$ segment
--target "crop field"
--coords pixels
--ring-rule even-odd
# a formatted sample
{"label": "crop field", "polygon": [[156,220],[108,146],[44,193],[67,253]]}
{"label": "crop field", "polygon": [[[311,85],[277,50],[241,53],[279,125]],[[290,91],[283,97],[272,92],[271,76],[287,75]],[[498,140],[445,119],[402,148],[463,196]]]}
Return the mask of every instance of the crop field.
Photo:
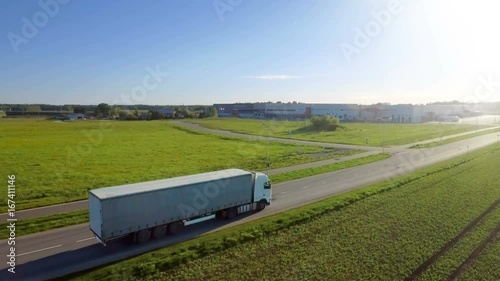
{"label": "crop field", "polygon": [[448,169],[426,176],[400,187],[356,202],[338,211],[333,211],[315,219],[239,245],[225,251],[188,262],[155,277],[155,280],[365,280],[445,280],[451,277],[467,280],[496,280],[500,272],[498,265],[498,237],[478,253],[478,259],[467,262],[471,254],[500,225],[500,195],[498,167],[500,163],[500,148],[496,146],[485,151],[479,156]]}
{"label": "crop field", "polygon": [[[0,148],[1,152],[0,170],[5,174],[15,174],[17,186],[16,204],[17,210],[87,198],[87,190],[101,187],[153,180],[229,168],[239,168],[253,170],[264,170],[267,153],[267,143],[261,141],[243,140],[195,132],[175,127],[167,122],[80,121],[72,122],[37,120],[0,120]],[[268,147],[272,168],[276,168],[325,159],[309,157],[308,154],[322,152],[321,148],[271,142]],[[3,196],[0,203],[5,206],[7,196]],[[335,155],[326,157],[339,157]]]}
{"label": "crop field", "polygon": [[360,145],[377,146],[399,145],[408,144],[449,135],[461,133],[489,127],[491,126],[486,125],[430,123],[416,124],[407,124],[385,123],[381,124],[369,123],[341,123],[347,128],[343,129],[338,129],[334,132],[321,132],[311,131],[308,127],[311,123],[307,121],[282,121],[260,120],[229,118],[215,118],[211,119],[190,120],[187,122],[196,123],[209,128],[218,129],[248,134],[265,136],[269,131],[269,136],[276,137],[336,143]]}

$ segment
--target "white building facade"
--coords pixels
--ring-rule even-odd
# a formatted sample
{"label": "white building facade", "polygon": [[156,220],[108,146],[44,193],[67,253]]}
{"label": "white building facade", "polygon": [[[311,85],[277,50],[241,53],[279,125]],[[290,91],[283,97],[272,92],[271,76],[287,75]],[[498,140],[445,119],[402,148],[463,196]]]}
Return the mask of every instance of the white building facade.
{"label": "white building facade", "polygon": [[355,104],[317,104],[295,103],[236,103],[234,104],[214,104],[219,117],[232,117],[262,119],[272,119],[301,120],[309,118],[313,116],[334,116],[342,122],[380,122],[403,123],[418,123],[436,120],[441,116],[451,116],[466,117],[478,112],[477,106],[473,105],[423,105],[401,104],[394,105],[386,104],[363,105]]}

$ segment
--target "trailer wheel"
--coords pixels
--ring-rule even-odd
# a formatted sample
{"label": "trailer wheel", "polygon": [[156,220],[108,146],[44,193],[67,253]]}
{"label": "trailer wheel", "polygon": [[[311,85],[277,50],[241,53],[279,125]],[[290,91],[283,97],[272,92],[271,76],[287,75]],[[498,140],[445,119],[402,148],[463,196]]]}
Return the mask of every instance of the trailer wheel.
{"label": "trailer wheel", "polygon": [[178,222],[173,222],[169,224],[168,224],[167,228],[169,233],[171,234],[175,234],[179,232],[183,229],[184,225],[182,221],[176,221]]}
{"label": "trailer wheel", "polygon": [[137,233],[137,242],[139,243],[143,243],[149,241],[151,237],[151,231],[150,231],[146,229],[144,230],[142,230]]}
{"label": "trailer wheel", "polygon": [[221,220],[226,219],[227,219],[228,215],[228,213],[227,209],[222,209],[224,210],[217,211],[216,214],[216,218]]}
{"label": "trailer wheel", "polygon": [[259,200],[261,201],[257,202],[257,211],[261,211],[264,210],[267,204],[268,203],[264,200]]}
{"label": "trailer wheel", "polygon": [[227,215],[226,219],[234,219],[238,214],[238,212],[237,207],[234,207],[227,209]]}
{"label": "trailer wheel", "polygon": [[164,225],[159,225],[161,226],[156,226],[153,230],[153,237],[156,239],[162,238],[166,233],[166,226]]}

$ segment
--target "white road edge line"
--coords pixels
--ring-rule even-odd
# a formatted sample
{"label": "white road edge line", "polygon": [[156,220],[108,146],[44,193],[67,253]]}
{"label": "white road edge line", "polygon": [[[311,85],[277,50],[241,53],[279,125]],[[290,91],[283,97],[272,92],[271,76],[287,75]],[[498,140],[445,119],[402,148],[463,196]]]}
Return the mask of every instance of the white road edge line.
{"label": "white road edge line", "polygon": [[17,256],[21,256],[34,253],[43,251],[59,247],[63,246],[61,245],[63,244],[54,246],[41,249],[28,252],[20,254],[17,254]]}
{"label": "white road edge line", "polygon": [[281,192],[281,194],[286,194],[288,192],[284,191],[286,192]]}
{"label": "white road edge line", "polygon": [[96,238],[94,237],[89,237],[91,238],[87,238],[76,241],[76,243],[77,243],[90,240]]}

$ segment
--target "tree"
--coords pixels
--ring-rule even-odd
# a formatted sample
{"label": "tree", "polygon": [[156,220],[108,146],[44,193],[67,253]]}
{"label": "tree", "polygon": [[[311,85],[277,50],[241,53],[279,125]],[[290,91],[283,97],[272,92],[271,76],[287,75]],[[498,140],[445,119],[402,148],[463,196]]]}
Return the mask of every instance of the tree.
{"label": "tree", "polygon": [[186,118],[194,118],[195,116],[193,112],[191,110],[186,107],[184,107],[181,111],[185,119]]}
{"label": "tree", "polygon": [[127,120],[127,118],[129,114],[129,113],[125,111],[121,111],[119,114],[119,119],[122,120]]}
{"label": "tree", "polygon": [[110,115],[114,118],[118,117],[120,115],[121,109],[119,106],[112,106],[110,109]]}
{"label": "tree", "polygon": [[85,114],[86,112],[86,108],[83,106],[75,106],[73,110],[74,113],[78,113]]}
{"label": "tree", "polygon": [[322,116],[313,116],[311,119],[312,127],[317,130],[322,131],[335,131],[340,125],[338,119],[332,116],[324,115]]}
{"label": "tree", "polygon": [[95,110],[95,116],[98,117],[105,117],[110,115],[111,108],[108,104],[104,103],[100,103]]}
{"label": "tree", "polygon": [[126,120],[138,120],[138,117],[136,115],[132,114],[128,114],[126,118]]}
{"label": "tree", "polygon": [[217,111],[215,107],[213,106],[212,105],[209,109],[209,116],[212,117],[216,117],[217,115]]}
{"label": "tree", "polygon": [[23,111],[30,112],[39,112],[41,111],[41,107],[37,105],[27,105],[22,107]]}
{"label": "tree", "polygon": [[155,111],[150,110],[149,112],[150,114],[150,120],[160,120],[165,119],[165,115],[155,110]]}

